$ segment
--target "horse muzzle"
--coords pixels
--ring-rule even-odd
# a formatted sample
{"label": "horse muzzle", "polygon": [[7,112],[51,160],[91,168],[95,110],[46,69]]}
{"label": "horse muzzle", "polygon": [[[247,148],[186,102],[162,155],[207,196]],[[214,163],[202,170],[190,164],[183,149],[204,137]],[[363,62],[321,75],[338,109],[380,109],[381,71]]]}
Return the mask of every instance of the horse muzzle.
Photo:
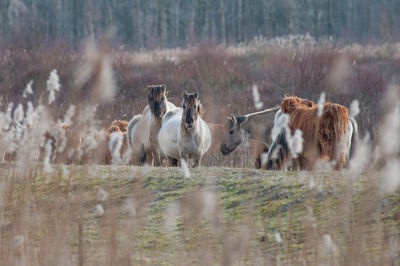
{"label": "horse muzzle", "polygon": [[193,128],[193,124],[191,123],[185,123],[185,128],[188,129],[192,129]]}
{"label": "horse muzzle", "polygon": [[226,145],[221,145],[221,146],[220,150],[222,154],[226,156],[230,154],[232,151],[233,150],[229,149]]}

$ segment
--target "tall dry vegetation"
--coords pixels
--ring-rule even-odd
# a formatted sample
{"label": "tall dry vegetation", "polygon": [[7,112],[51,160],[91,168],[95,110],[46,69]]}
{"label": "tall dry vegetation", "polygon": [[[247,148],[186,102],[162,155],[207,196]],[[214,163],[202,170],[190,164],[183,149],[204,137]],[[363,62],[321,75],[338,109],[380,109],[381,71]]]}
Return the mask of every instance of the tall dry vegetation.
{"label": "tall dry vegetation", "polygon": [[[177,49],[138,53],[115,49],[110,50],[118,93],[112,102],[100,104],[97,109],[96,118],[106,127],[115,119],[130,120],[133,115],[141,112],[146,103],[145,87],[150,84],[166,84],[172,102],[179,105],[181,101],[181,93],[184,89],[200,93],[206,112],[206,121],[214,123],[225,123],[225,117],[231,113],[242,114],[255,110],[252,97],[252,87],[256,84],[265,107],[276,106],[285,94],[298,96],[316,101],[323,90],[328,94],[328,100],[349,106],[353,99],[358,99],[361,104],[362,111],[357,119],[362,133],[367,132],[374,136],[376,132],[376,126],[381,113],[381,101],[383,91],[399,70],[398,45],[335,47],[329,44],[319,44],[309,38],[291,37],[287,39],[279,38],[268,41],[259,40],[247,46],[227,47],[205,45],[186,50]],[[4,45],[1,49],[0,71],[1,75],[0,86],[4,111],[7,102],[26,102],[27,98],[22,98],[22,92],[28,82],[32,79],[35,92],[32,101],[41,102],[45,96],[45,83],[51,70],[57,69],[63,88],[57,97],[53,113],[58,119],[62,116],[76,97],[74,90],[74,70],[84,55],[84,49],[70,49],[60,44],[52,46],[44,46],[28,50],[21,48]],[[239,158],[222,158],[215,152],[212,157],[206,156],[204,163],[208,165],[230,165],[234,163],[249,167],[252,163],[241,159],[253,157],[247,156]],[[84,93],[78,95],[85,97]]]}
{"label": "tall dry vegetation", "polygon": [[[239,49],[202,46],[191,51],[141,55],[112,50],[104,43],[92,47],[84,54],[59,47],[47,47],[33,51],[2,49],[0,70],[3,78],[0,84],[2,99],[0,144],[1,152],[17,150],[15,163],[2,163],[0,169],[0,261],[5,265],[118,265],[175,264],[233,265],[238,264],[263,265],[357,265],[397,265],[400,254],[399,225],[399,109],[399,87],[395,78],[399,67],[397,59],[383,56],[362,57],[356,51],[343,53],[343,49],[328,46],[303,49],[286,46],[281,50],[265,46],[243,52]],[[229,112],[243,113],[253,111],[252,90],[253,84],[257,85],[264,106],[276,105],[285,93],[316,100],[324,89],[329,100],[349,106],[353,99],[359,99],[362,111],[357,118],[364,133],[349,169],[341,172],[258,172],[246,170],[211,169],[180,173],[173,170],[129,167],[103,168],[93,164],[95,157],[104,155],[105,140],[104,127],[115,119],[128,119],[145,106],[145,85],[165,83],[170,92],[170,99],[179,105],[182,89],[198,90],[202,96],[207,121],[220,123]],[[208,165],[249,166],[251,152],[245,148],[232,158],[222,159],[217,152],[209,155]],[[51,164],[54,148],[59,153],[63,162],[68,161],[71,165]],[[63,131],[62,123],[71,123],[70,132]],[[134,59],[139,56],[145,56],[139,65]],[[53,132],[53,139],[45,138],[46,132]],[[31,79],[33,95],[26,86]],[[61,76],[59,85],[56,72]],[[75,164],[85,162],[85,167]]]}

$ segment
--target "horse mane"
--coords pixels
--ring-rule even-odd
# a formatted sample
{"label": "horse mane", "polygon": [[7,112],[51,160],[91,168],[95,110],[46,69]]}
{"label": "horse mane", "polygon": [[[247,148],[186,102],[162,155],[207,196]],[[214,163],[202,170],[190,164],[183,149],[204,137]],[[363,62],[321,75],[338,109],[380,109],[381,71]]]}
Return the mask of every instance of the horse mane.
{"label": "horse mane", "polygon": [[198,100],[198,104],[199,108],[198,109],[198,113],[201,118],[203,118],[205,112],[202,104],[200,100]]}

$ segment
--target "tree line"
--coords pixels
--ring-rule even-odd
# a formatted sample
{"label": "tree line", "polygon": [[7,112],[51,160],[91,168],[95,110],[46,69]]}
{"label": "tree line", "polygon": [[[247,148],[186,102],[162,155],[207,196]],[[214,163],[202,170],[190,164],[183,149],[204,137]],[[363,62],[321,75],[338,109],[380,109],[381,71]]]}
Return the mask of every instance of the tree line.
{"label": "tree line", "polygon": [[28,40],[63,40],[77,43],[90,36],[99,37],[110,28],[116,29],[116,37],[119,42],[133,48],[151,48],[186,46],[204,42],[231,44],[250,41],[258,36],[273,37],[291,34],[304,34],[308,33],[317,38],[330,37],[340,41],[373,41],[384,42],[397,40],[399,36],[397,29],[400,25],[400,0],[230,0],[0,0],[0,32],[3,40],[10,36],[22,36]]}

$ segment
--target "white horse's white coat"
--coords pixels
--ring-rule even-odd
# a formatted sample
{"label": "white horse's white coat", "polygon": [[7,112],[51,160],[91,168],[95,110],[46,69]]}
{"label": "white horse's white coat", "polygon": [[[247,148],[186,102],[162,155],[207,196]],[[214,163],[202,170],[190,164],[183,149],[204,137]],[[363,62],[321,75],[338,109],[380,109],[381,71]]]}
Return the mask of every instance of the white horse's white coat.
{"label": "white horse's white coat", "polygon": [[158,141],[161,149],[167,157],[175,159],[180,159],[180,156],[178,144],[178,131],[180,131],[182,115],[182,108],[178,107],[170,111],[165,114],[162,120],[162,126],[158,134]]}
{"label": "white horse's white coat", "polygon": [[187,161],[188,159],[193,158],[195,167],[200,165],[202,156],[207,152],[211,145],[211,132],[206,122],[199,116],[193,124],[193,127],[189,129],[185,129],[181,127],[182,119],[182,108],[175,108],[164,115],[162,122],[162,126],[158,135],[158,140],[160,147],[166,156],[170,159],[174,159],[178,160],[183,159]]}
{"label": "white horse's white coat", "polygon": [[[135,124],[133,121],[136,116],[134,117],[128,125],[129,142],[139,149],[142,144],[145,150],[149,150],[153,151],[154,161],[155,159],[155,165],[160,165],[159,158],[160,153],[159,148],[157,138],[158,133],[161,127],[161,120],[155,117],[150,108],[148,104],[144,109],[140,119],[139,118]],[[167,101],[166,107],[167,112],[172,109],[177,107],[171,102]],[[133,123],[132,130],[129,134],[129,124]]]}

